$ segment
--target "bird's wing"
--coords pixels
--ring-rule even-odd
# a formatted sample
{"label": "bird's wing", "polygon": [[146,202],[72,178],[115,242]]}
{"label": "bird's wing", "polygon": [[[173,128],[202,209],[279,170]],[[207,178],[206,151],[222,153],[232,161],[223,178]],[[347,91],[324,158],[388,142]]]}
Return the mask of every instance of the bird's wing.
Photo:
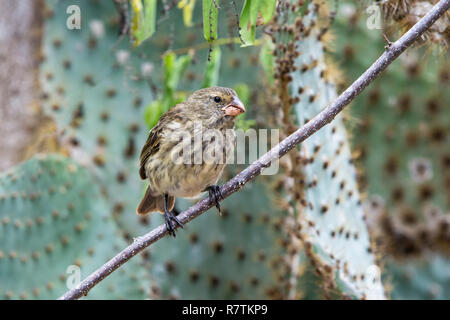
{"label": "bird's wing", "polygon": [[157,153],[160,147],[161,138],[163,137],[163,132],[168,123],[172,121],[174,118],[179,118],[183,107],[182,103],[176,105],[170,109],[163,115],[162,115],[157,124],[153,127],[149,133],[149,135],[140,155],[140,169],[139,171],[141,179],[146,179],[147,175],[145,171],[145,166],[148,159],[152,156]]}

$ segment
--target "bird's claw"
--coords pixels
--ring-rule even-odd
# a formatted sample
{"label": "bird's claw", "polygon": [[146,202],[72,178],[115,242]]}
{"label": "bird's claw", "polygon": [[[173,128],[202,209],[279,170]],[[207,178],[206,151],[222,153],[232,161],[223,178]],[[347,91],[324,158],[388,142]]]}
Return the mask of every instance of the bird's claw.
{"label": "bird's claw", "polygon": [[209,197],[210,201],[214,202],[216,207],[218,210],[221,215],[221,210],[220,203],[219,201],[223,199],[223,196],[220,190],[220,187],[216,185],[214,185],[207,188],[209,195]]}
{"label": "bird's claw", "polygon": [[174,214],[174,213],[170,211],[166,211],[164,215],[165,219],[165,225],[167,229],[169,234],[173,236],[174,238],[176,237],[175,230],[175,226],[173,222],[175,222],[179,227],[183,228],[183,225],[179,220]]}

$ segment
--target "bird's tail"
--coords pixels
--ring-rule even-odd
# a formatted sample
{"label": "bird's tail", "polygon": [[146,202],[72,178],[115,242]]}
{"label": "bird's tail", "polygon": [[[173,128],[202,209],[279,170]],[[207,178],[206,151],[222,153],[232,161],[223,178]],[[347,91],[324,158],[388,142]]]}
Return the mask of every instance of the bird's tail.
{"label": "bird's tail", "polygon": [[[138,215],[145,215],[152,212],[159,212],[164,213],[164,195],[153,195],[153,191],[151,189],[149,185],[145,194],[138,206],[136,210]],[[172,196],[168,196],[168,209],[171,210],[173,209],[175,202],[175,198]]]}

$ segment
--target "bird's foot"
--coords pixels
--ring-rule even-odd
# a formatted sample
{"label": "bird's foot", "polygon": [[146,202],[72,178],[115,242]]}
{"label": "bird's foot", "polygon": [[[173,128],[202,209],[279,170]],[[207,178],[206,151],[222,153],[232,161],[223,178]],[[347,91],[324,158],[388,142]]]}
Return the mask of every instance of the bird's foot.
{"label": "bird's foot", "polygon": [[214,186],[210,186],[204,190],[209,192],[209,199],[215,203],[215,205],[219,212],[219,214],[221,214],[221,210],[220,203],[219,201],[223,199],[223,196],[218,185],[212,185]]}
{"label": "bird's foot", "polygon": [[170,235],[171,235],[174,237],[176,237],[175,230],[176,225],[175,227],[174,221],[179,227],[183,228],[183,225],[175,215],[173,212],[167,210],[164,214],[165,221],[165,225]]}

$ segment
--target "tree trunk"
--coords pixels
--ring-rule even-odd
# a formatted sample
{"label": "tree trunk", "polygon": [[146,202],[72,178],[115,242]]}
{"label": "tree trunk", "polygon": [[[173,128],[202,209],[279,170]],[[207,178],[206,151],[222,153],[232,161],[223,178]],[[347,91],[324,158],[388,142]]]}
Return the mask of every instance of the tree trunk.
{"label": "tree trunk", "polygon": [[39,106],[38,65],[42,31],[44,4],[42,0],[1,0],[0,5],[0,171],[12,166],[23,159],[28,145],[33,144],[34,134],[42,118]]}

